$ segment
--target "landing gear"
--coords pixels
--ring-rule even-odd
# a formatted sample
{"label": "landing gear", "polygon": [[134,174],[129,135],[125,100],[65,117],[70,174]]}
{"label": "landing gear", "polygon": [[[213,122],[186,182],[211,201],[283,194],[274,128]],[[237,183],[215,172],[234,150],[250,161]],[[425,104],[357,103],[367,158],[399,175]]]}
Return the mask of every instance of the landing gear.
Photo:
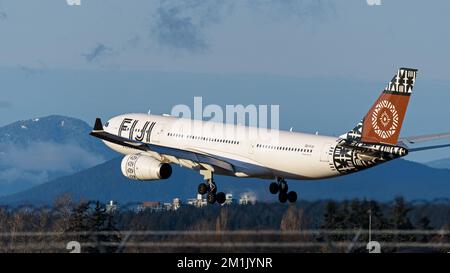
{"label": "landing gear", "polygon": [[221,192],[220,192],[216,194],[216,201],[220,204],[221,204],[225,203],[226,199],[226,197],[225,193]]}
{"label": "landing gear", "polygon": [[199,184],[198,189],[198,193],[202,195],[206,194],[208,191],[208,185],[204,183],[200,183],[202,184]]}
{"label": "landing gear", "polygon": [[203,183],[199,184],[198,189],[198,193],[202,195],[206,194],[207,192],[207,202],[210,204],[214,204],[216,201],[219,205],[225,203],[226,199],[225,193],[221,192],[217,192],[217,187],[214,181],[212,171],[208,170],[201,170],[200,172],[204,177],[204,179],[206,183]]}
{"label": "landing gear", "polygon": [[207,202],[210,204],[214,204],[216,201],[216,194],[212,192],[208,192],[207,197]]}
{"label": "landing gear", "polygon": [[284,192],[280,192],[279,195],[279,201],[282,203],[286,203],[286,202],[288,199],[288,194]]}
{"label": "landing gear", "polygon": [[287,194],[287,198],[289,202],[293,203],[297,201],[297,193],[295,191],[291,191]]}
{"label": "landing gear", "polygon": [[288,192],[288,185],[286,181],[282,178],[277,178],[277,182],[274,182],[270,184],[269,189],[272,194],[279,194],[278,198],[281,203],[286,203],[288,200],[291,204],[297,201],[297,195],[295,191],[292,191]]}
{"label": "landing gear", "polygon": [[274,182],[270,184],[269,189],[271,194],[277,194],[279,190],[279,187],[277,183]]}

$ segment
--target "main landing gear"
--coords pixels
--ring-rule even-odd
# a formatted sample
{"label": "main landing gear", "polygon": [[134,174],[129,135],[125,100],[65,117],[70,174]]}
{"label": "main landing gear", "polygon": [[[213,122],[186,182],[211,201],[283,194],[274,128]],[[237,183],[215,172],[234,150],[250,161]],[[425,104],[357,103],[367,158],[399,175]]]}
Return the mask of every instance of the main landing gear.
{"label": "main landing gear", "polygon": [[205,182],[198,185],[198,193],[202,195],[207,194],[207,201],[209,204],[213,204],[216,202],[220,204],[221,204],[225,203],[226,199],[226,197],[225,193],[221,192],[217,192],[217,187],[213,179],[213,175],[212,171],[208,170],[201,170],[200,172],[204,177]]}
{"label": "main landing gear", "polygon": [[297,192],[293,191],[288,192],[288,186],[286,181],[282,178],[277,178],[277,182],[275,182],[271,183],[269,189],[272,194],[279,194],[279,201],[282,203],[286,203],[286,201],[293,203],[297,201]]}

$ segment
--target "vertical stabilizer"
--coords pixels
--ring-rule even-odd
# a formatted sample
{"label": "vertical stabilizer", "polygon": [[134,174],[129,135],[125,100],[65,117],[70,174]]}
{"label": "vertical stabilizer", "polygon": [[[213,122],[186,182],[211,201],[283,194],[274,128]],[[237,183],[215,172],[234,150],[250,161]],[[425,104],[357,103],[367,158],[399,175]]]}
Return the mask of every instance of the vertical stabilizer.
{"label": "vertical stabilizer", "polygon": [[341,137],[348,140],[352,140],[367,143],[378,143],[392,145],[397,145],[398,139],[409,101],[415,82],[417,73],[417,69],[407,68],[400,68],[396,74],[370,109],[363,119],[355,128]]}

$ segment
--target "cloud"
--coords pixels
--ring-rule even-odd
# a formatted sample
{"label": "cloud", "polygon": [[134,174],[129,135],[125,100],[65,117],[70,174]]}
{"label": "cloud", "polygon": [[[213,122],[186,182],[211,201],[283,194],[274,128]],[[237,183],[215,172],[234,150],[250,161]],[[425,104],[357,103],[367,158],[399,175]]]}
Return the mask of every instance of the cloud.
{"label": "cloud", "polygon": [[32,67],[23,65],[18,65],[18,67],[21,71],[25,73],[26,76],[42,74],[45,71],[41,68]]}
{"label": "cloud", "polygon": [[104,58],[108,56],[110,56],[115,53],[114,52],[113,49],[101,43],[98,43],[89,53],[83,54],[82,55],[85,59],[87,61],[91,63],[93,62],[97,62]]}
{"label": "cloud", "polygon": [[76,144],[60,144],[49,142],[36,142],[30,144],[25,147],[20,147],[10,144],[6,144],[0,145],[0,176],[2,184],[19,180],[25,180],[33,182],[35,184],[44,182],[51,178],[52,174],[69,174],[93,166],[105,161],[103,157],[93,154]]}
{"label": "cloud", "polygon": [[2,186],[14,183],[18,181],[22,181],[20,182],[26,181],[30,182],[31,185],[35,185],[48,181],[50,176],[48,171],[43,170],[39,172],[35,172],[23,170],[15,168],[11,168],[13,169],[8,169],[0,171],[0,175],[1,179],[0,182],[0,186]]}
{"label": "cloud", "polygon": [[0,108],[8,108],[12,107],[12,104],[8,101],[4,101],[0,100]]}
{"label": "cloud", "polygon": [[43,61],[39,60],[35,63],[30,65],[24,65],[20,64],[16,66],[27,76],[43,74],[44,72],[47,68],[47,66]]}
{"label": "cloud", "polygon": [[203,51],[207,46],[206,42],[205,42],[199,26],[195,25],[191,17],[187,17],[181,16],[181,10],[175,7],[174,8],[168,9],[158,8],[158,20],[156,24],[155,33],[160,44],[179,49],[182,48],[191,51]]}
{"label": "cloud", "polygon": [[99,43],[87,53],[81,54],[84,58],[84,59],[90,63],[97,63],[105,60],[110,57],[119,55],[123,52],[128,50],[137,48],[141,42],[140,36],[136,34],[132,35],[128,37],[131,37],[120,44],[113,48],[112,46],[107,46],[103,43]]}
{"label": "cloud", "polygon": [[225,1],[221,1],[213,0],[209,1],[197,0],[186,0],[182,1],[178,0],[165,1],[161,0],[154,16],[156,20],[152,22],[151,31],[152,35],[156,38],[160,45],[175,49],[181,49],[193,52],[204,52],[209,46],[205,37],[205,29],[218,22],[223,18],[223,13],[230,4]]}
{"label": "cloud", "polygon": [[137,47],[140,42],[141,38],[137,35],[134,35],[126,41],[124,45],[122,45],[122,50],[124,50],[128,48],[129,47],[133,48]]}
{"label": "cloud", "polygon": [[156,19],[151,22],[151,32],[152,36],[161,45],[170,48],[180,50],[185,50],[191,52],[205,52],[210,46],[207,39],[206,31],[213,26],[223,21],[236,11],[245,9],[250,15],[262,16],[270,20],[283,20],[290,18],[305,20],[315,18],[320,18],[327,14],[334,9],[330,0],[251,0],[243,2],[239,2],[218,0],[211,0],[207,1],[201,0],[160,0],[159,5],[152,17]]}

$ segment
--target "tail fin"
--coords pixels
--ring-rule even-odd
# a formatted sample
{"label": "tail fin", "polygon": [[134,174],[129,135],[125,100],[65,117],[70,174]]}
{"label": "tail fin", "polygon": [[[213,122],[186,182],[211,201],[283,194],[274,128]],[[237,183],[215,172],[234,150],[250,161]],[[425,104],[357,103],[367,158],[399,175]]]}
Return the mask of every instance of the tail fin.
{"label": "tail fin", "polygon": [[398,139],[408,104],[415,82],[417,73],[417,69],[405,68],[400,68],[388,85],[360,123],[352,130],[340,137],[345,139],[369,143],[379,143],[391,145],[397,145]]}

